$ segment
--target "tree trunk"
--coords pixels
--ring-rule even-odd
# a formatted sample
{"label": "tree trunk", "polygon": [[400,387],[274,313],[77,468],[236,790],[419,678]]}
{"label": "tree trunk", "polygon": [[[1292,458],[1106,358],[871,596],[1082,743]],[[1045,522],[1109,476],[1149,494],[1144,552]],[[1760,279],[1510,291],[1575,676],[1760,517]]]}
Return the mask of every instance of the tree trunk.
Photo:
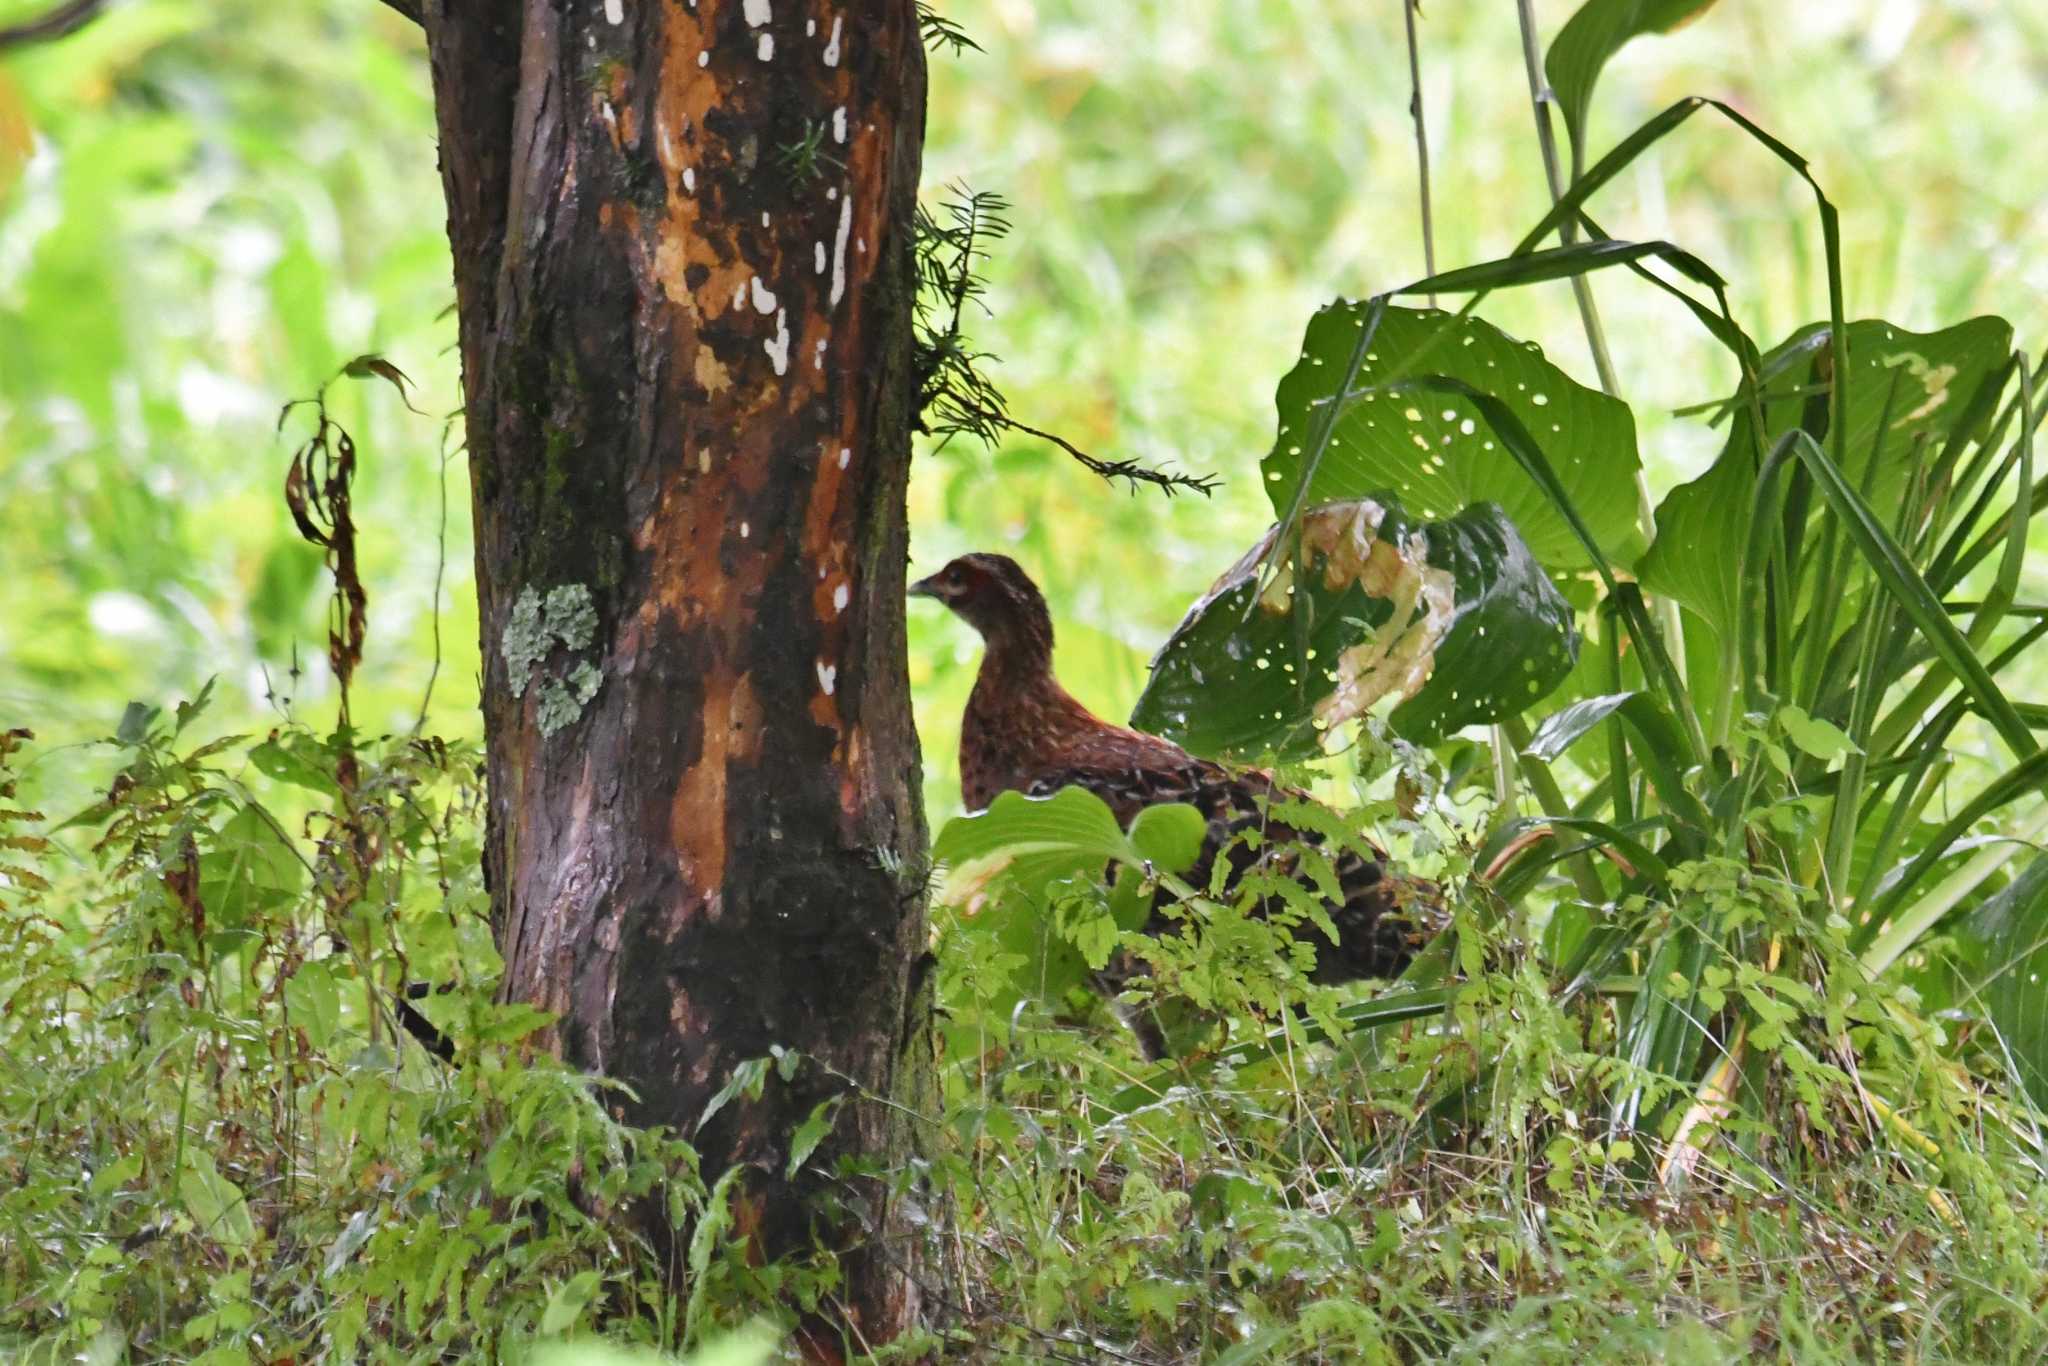
{"label": "tree trunk", "polygon": [[[487,859],[508,995],[557,1013],[548,1041],[567,1060],[631,1084],[623,1118],[688,1133],[737,1065],[780,1045],[822,1061],[875,1097],[907,1098],[927,1071],[923,829],[903,638],[914,206],[922,139],[925,69],[913,0],[429,0],[425,8],[456,275],[473,489],[490,798]],[[743,1164],[740,1220],[766,1257],[811,1246],[848,1247],[850,1340],[887,1340],[916,1314],[892,1213],[869,1191],[832,1227],[815,1214],[824,1177],[783,1180],[790,1130],[846,1083],[812,1063],[753,1102],[734,1101],[696,1137],[707,1177]],[[847,1152],[897,1166],[909,1140],[895,1109],[850,1101],[810,1171]]]}

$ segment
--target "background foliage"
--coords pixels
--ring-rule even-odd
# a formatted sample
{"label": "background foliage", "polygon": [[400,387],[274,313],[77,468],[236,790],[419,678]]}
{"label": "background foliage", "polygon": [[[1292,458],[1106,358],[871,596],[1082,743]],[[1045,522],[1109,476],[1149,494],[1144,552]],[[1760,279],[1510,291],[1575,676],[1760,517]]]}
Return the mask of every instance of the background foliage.
{"label": "background foliage", "polygon": [[[0,706],[65,742],[101,731],[129,698],[186,696],[220,673],[218,725],[265,716],[268,688],[331,712],[314,563],[275,496],[290,447],[271,433],[277,409],[365,350],[391,356],[435,415],[456,406],[451,299],[426,73],[417,32],[376,3],[119,4],[77,37],[0,59],[0,337]],[[918,464],[912,513],[919,566],[968,548],[1009,547],[1041,578],[1062,627],[1062,675],[1112,716],[1134,703],[1151,649],[1268,515],[1256,471],[1271,442],[1273,393],[1311,311],[1337,293],[1359,297],[1422,274],[1399,7],[1322,3],[1054,3],[959,9],[981,52],[933,62],[928,183],[961,180],[1030,208],[989,264],[991,317],[976,330],[1018,415],[1098,453],[1168,461],[1227,480],[1210,501],[1111,497],[1044,444],[1013,438],[993,460],[963,441]],[[2030,135],[2048,23],[2028,7],[1895,0],[1870,8],[1727,2],[1677,39],[1627,47],[1604,76],[1592,126],[1601,145],[1683,92],[1721,92],[1798,143],[1847,215],[1847,286],[1862,313],[1920,329],[1989,309],[2036,338],[2048,323],[2048,150]],[[1794,185],[1759,152],[1698,133],[1668,141],[1625,178],[1603,220],[1618,235],[1673,238],[1733,271],[1734,304],[1759,337],[1777,337],[1825,310],[1816,242]],[[1421,22],[1441,262],[1497,257],[1545,207],[1514,32],[1490,5],[1443,0]],[[358,498],[373,622],[358,716],[372,728],[410,724],[431,667],[441,499],[440,420],[407,414],[383,386],[345,386],[337,396],[367,458]],[[1658,487],[1705,467],[1715,435],[1666,411],[1726,393],[1734,369],[1672,306],[1595,283]],[[912,612],[912,650],[934,816],[956,809],[951,740],[972,670],[972,638],[941,613]],[[476,666],[466,491],[459,456],[449,469],[436,728],[452,735],[473,724]],[[1568,289],[1561,285],[1497,298],[1487,316],[1590,384]],[[4,148],[26,128],[33,150],[24,166]],[[1571,7],[1538,6],[1552,32]],[[306,674],[289,680],[294,641]]]}

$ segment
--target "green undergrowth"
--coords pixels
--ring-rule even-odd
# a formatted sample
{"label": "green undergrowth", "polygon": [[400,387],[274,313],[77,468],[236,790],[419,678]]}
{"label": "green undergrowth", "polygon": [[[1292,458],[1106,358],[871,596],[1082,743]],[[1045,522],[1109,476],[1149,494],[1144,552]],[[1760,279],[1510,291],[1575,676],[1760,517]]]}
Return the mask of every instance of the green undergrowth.
{"label": "green undergrowth", "polygon": [[[1751,917],[1784,947],[1775,974],[1732,966],[1725,985],[1779,1026],[1742,1069],[1754,1098],[1719,1119],[1720,1142],[1683,1149],[1654,1129],[1616,1137],[1604,1107],[1629,1076],[1613,1050],[1626,979],[1567,997],[1547,975],[1542,929],[1464,885],[1488,813],[1449,770],[1408,750],[1404,797],[1364,807],[1412,866],[1442,878],[1457,909],[1444,988],[1315,989],[1290,969],[1285,930],[1194,897],[1187,938],[1152,952],[1161,993],[1202,994],[1204,1029],[1177,1060],[1147,1064],[1103,1001],[1083,989],[1011,990],[1052,944],[1097,959],[1117,894],[1092,872],[1042,880],[1060,908],[1024,953],[956,910],[941,913],[942,1111],[927,1117],[925,1159],[898,1178],[930,1216],[922,1271],[930,1334],[909,1345],[961,1360],[1422,1360],[2031,1359],[2041,1347],[2048,1218],[2036,1139],[1977,1018],[1858,978],[1838,932],[1814,932],[1801,890],[1709,865],[1693,890],[1702,909]],[[535,1014],[492,1003],[496,969],[478,874],[475,754],[411,737],[348,741],[295,728],[201,744],[179,733],[198,713],[182,706],[166,717],[135,707],[101,748],[62,757],[109,774],[109,799],[66,820],[26,811],[24,791],[50,756],[11,736],[0,803],[7,1007],[0,1020],[0,1346],[20,1361],[524,1360],[540,1344],[586,1337],[686,1354],[756,1320],[786,1323],[833,1284],[828,1257],[759,1268],[721,1217],[723,1187],[679,1138],[619,1127],[595,1083],[521,1047]],[[649,1199],[694,1229],[679,1287],[617,1211]],[[1173,861],[1174,822],[1161,819],[1087,858]],[[448,987],[411,1001],[449,1043],[452,1061],[433,1058],[397,1016],[417,980]],[[1435,1008],[1393,1013],[1405,993]],[[1689,1176],[1659,1169],[1684,1150]]]}

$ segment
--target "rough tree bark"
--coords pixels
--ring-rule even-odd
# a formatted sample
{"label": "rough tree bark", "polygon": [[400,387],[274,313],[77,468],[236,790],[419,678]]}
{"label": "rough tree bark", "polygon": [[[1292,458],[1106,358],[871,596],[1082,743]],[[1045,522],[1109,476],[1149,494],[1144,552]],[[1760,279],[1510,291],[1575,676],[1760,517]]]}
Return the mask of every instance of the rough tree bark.
{"label": "rough tree bark", "polygon": [[[737,1064],[781,1045],[814,1056],[878,1096],[904,1096],[927,1058],[918,758],[904,664],[905,487],[914,389],[910,371],[912,220],[922,140],[925,71],[913,0],[430,0],[424,6],[455,266],[476,530],[490,798],[487,861],[509,995],[559,1013],[549,1040],[565,1059],[632,1084],[624,1117],[688,1132]],[[744,1164],[740,1220],[770,1257],[821,1240],[850,1250],[847,1327],[869,1342],[890,1337],[916,1314],[888,1211],[872,1191],[854,1216],[818,1223],[819,1178],[782,1181],[789,1131],[843,1083],[813,1065],[753,1103],[731,1104],[697,1137],[707,1176]],[[892,1162],[907,1137],[889,1106],[850,1103],[812,1169],[847,1151]]]}

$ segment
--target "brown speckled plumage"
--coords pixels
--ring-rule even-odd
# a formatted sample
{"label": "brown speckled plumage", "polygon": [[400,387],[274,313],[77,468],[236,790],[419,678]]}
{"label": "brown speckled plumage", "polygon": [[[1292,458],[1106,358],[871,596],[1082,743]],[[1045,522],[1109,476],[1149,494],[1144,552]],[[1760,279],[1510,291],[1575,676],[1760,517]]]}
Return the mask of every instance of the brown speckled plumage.
{"label": "brown speckled plumage", "polygon": [[[1209,830],[1201,860],[1187,877],[1196,886],[1207,886],[1219,851],[1229,859],[1233,883],[1262,858],[1291,861],[1287,842],[1322,843],[1317,835],[1287,827],[1265,807],[1303,796],[1258,771],[1234,771],[1190,754],[1173,742],[1097,718],[1058,683],[1052,668],[1053,626],[1043,597],[1018,564],[1004,555],[965,555],[911,588],[914,593],[937,598],[980,631],[986,651],[963,721],[959,755],[963,798],[969,809],[982,809],[1004,790],[1045,797],[1067,786],[1082,786],[1104,800],[1123,824],[1148,804],[1188,802],[1208,817]],[[1344,849],[1332,861],[1342,899],[1326,905],[1340,938],[1333,943],[1306,927],[1296,932],[1317,946],[1317,981],[1336,982],[1396,974],[1416,949],[1419,903],[1433,898],[1430,885],[1389,874],[1380,860]],[[1257,827],[1282,846],[1258,840],[1265,853],[1254,852],[1240,836]],[[1154,932],[1166,928],[1165,917],[1155,917]]]}

